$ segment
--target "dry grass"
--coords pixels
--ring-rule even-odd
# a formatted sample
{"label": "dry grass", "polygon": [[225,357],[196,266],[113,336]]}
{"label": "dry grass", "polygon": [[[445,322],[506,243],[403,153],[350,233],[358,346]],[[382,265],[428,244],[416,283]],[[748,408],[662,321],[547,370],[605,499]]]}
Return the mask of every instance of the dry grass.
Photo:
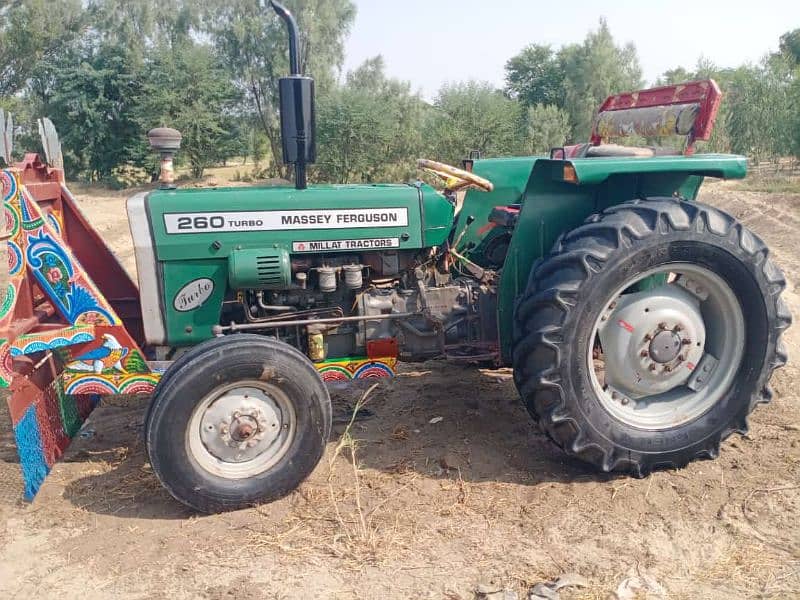
{"label": "dry grass", "polygon": [[750,175],[745,179],[737,182],[731,186],[733,190],[737,190],[755,192],[762,192],[774,194],[800,194],[800,177],[780,175]]}
{"label": "dry grass", "polygon": [[354,431],[357,415],[368,403],[373,392],[381,383],[375,383],[365,391],[353,407],[351,417],[333,450],[329,452],[325,485],[304,484],[296,494],[292,515],[281,531],[275,532],[272,525],[274,516],[266,505],[255,510],[265,518],[260,526],[247,526],[250,531],[249,545],[252,549],[269,548],[278,549],[290,555],[312,560],[322,555],[333,555],[349,568],[359,570],[369,565],[377,565],[390,558],[395,558],[407,548],[407,536],[414,534],[403,514],[392,511],[392,500],[405,491],[418,478],[417,474],[408,475],[403,483],[381,497],[371,493],[380,474],[370,473],[365,483],[365,470],[359,459],[360,442]]}

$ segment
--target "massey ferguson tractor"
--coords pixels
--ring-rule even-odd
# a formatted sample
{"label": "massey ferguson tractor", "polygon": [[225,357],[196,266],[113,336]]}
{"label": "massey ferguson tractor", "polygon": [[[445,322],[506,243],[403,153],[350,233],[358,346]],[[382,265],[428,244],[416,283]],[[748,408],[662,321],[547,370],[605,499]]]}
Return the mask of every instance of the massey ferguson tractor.
{"label": "massey ferguson tractor", "polygon": [[[749,413],[771,399],[770,377],[787,359],[779,338],[792,319],[780,297],[786,281],[762,240],[730,215],[694,201],[704,178],[743,178],[747,171],[744,157],[694,153],[695,141],[709,139],[722,95],[714,81],[706,80],[612,96],[599,108],[590,142],[552,150],[549,157],[471,158],[458,167],[420,159],[419,166],[443,181],[443,191],[424,183],[367,185],[307,185],[306,167],[315,160],[314,82],[299,71],[298,28],[291,14],[274,0],[271,5],[288,26],[291,74],[279,83],[284,162],[294,165],[295,186],[177,189],[171,182],[171,158],[180,146],[180,134],[167,128],[151,131],[151,143],[163,156],[162,188],[130,198],[127,207],[138,269],[138,289],[86,221],[63,182],[63,171],[32,156],[2,172],[10,277],[0,317],[0,365],[28,498],[32,496],[94,406],[106,395],[152,394],[144,426],[147,452],[155,474],[177,500],[201,512],[225,511],[273,500],[293,491],[319,463],[331,431],[331,402],[325,382],[393,375],[397,362],[439,359],[483,366],[512,367],[520,398],[543,431],[564,451],[606,472],[619,471],[641,477],[658,468],[679,468],[698,458],[714,458],[729,434],[746,432]],[[608,144],[629,135],[649,139],[683,135],[680,150]]]}

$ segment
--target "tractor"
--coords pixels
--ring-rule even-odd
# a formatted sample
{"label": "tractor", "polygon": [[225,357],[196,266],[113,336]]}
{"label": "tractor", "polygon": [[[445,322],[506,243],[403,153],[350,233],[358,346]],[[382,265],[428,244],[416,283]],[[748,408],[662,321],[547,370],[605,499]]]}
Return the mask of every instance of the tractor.
{"label": "tractor", "polygon": [[[219,512],[274,500],[294,490],[320,462],[331,430],[331,401],[326,383],[392,375],[399,362],[441,359],[489,368],[510,366],[522,402],[543,431],[564,451],[604,471],[643,477],[656,468],[681,468],[697,458],[715,458],[729,434],[746,432],[750,411],[771,399],[770,377],[787,360],[780,338],[792,319],[780,296],[786,281],[760,238],[727,213],[694,201],[705,178],[744,178],[745,157],[695,153],[695,142],[709,139],[722,96],[716,82],[704,80],[611,96],[599,109],[589,142],[555,149],[543,157],[482,158],[474,153],[458,167],[421,159],[418,166],[442,182],[442,191],[421,181],[394,185],[307,185],[307,166],[316,160],[314,80],[301,74],[297,25],[290,11],[274,0],[270,4],[287,25],[291,74],[279,80],[283,161],[294,166],[294,185],[179,190],[172,179],[172,159],[180,146],[180,133],[164,127],[150,132],[150,143],[162,156],[160,189],[130,197],[127,207],[138,272],[137,288],[78,211],[58,168],[44,167],[35,158],[3,172],[11,281],[0,321],[3,380],[11,389],[11,415],[29,497],[102,395],[152,394],[144,425],[147,454],[157,478],[177,500],[201,512]],[[632,135],[644,140],[681,135],[680,149],[627,146],[609,142]]]}

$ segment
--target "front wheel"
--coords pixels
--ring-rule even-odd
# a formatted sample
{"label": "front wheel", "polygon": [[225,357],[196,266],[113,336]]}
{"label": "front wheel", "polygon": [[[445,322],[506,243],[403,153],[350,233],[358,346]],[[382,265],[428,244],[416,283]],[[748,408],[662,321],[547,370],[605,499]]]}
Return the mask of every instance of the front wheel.
{"label": "front wheel", "polygon": [[589,218],[584,225],[562,236],[549,256],[536,266],[515,313],[514,378],[526,406],[553,440],[567,452],[608,471],[626,471],[641,476],[658,467],[680,467],[698,457],[716,457],[721,441],[734,431],[746,432],[748,415],[756,405],[772,398],[768,383],[774,369],[784,364],[786,357],[779,338],[792,319],[779,295],[786,285],[782,273],[768,258],[768,249],[758,237],[728,215],[710,207],[673,198],[656,198],[621,204]]}
{"label": "front wheel", "polygon": [[147,450],[153,470],[167,490],[179,501],[201,512],[218,512],[241,508],[277,499],[295,489],[314,469],[322,456],[331,429],[331,403],[325,385],[311,362],[293,347],[273,339],[255,335],[235,335],[202,344],[193,349],[171,368],[154,393],[145,432]]}

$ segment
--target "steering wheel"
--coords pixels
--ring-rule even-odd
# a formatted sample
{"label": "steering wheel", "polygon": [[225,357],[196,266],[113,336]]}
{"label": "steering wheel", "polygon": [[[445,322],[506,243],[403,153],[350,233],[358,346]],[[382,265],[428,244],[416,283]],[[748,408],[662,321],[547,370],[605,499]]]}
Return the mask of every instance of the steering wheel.
{"label": "steering wheel", "polygon": [[442,163],[426,159],[418,159],[418,167],[423,170],[436,176],[445,182],[446,189],[453,191],[457,191],[469,187],[474,187],[483,191],[490,192],[494,190],[494,185],[488,180],[478,176],[468,171],[461,169]]}

